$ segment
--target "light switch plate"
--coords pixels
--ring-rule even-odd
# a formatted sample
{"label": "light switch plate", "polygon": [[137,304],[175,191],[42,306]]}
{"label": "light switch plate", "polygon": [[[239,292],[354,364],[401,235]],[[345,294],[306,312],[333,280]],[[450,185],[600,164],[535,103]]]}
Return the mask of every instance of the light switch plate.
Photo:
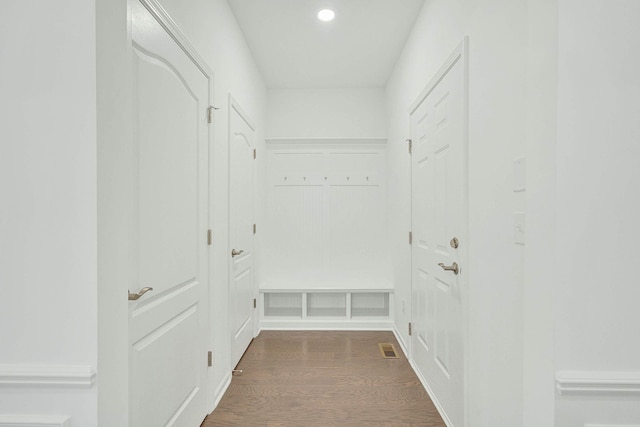
{"label": "light switch plate", "polygon": [[525,243],[525,212],[514,212],[513,216],[514,218],[514,243],[524,245]]}
{"label": "light switch plate", "polygon": [[526,157],[520,157],[513,160],[513,173],[514,185],[513,192],[519,192],[526,190]]}

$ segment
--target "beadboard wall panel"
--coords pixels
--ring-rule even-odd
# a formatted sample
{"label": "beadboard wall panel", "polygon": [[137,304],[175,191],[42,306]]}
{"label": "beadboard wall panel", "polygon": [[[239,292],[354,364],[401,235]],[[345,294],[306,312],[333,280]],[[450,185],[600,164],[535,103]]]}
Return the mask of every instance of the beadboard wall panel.
{"label": "beadboard wall panel", "polygon": [[261,283],[274,287],[295,285],[297,289],[342,288],[365,287],[368,281],[387,279],[390,275],[385,243],[386,231],[385,140],[357,141],[331,139],[327,140],[288,141],[268,142],[266,191],[267,195]]}

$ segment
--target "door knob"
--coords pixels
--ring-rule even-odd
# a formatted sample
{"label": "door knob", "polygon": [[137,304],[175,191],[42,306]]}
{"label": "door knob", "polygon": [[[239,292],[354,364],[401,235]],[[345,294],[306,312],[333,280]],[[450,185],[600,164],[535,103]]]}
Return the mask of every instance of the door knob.
{"label": "door knob", "polygon": [[237,251],[234,249],[232,249],[231,256],[234,257],[243,253],[244,253],[244,250],[241,250]]}
{"label": "door knob", "polygon": [[451,271],[456,275],[458,275],[460,270],[458,265],[455,261],[451,266],[446,266],[445,264],[441,263],[437,264],[444,270],[447,271]]}
{"label": "door knob", "polygon": [[153,290],[153,288],[149,287],[145,287],[142,289],[137,293],[130,293],[132,292],[128,291],[128,299],[129,301],[133,301],[137,300],[143,295],[147,292]]}

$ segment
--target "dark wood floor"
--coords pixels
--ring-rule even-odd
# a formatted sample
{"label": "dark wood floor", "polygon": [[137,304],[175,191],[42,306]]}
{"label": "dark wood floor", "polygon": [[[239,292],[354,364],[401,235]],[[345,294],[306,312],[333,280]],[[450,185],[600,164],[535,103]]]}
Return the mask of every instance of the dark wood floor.
{"label": "dark wood floor", "polygon": [[[201,427],[230,426],[300,427],[341,426],[407,427],[411,426],[432,427],[445,425],[403,354],[392,333],[387,332],[263,331],[252,343],[238,366],[244,373],[233,377],[231,384],[215,411],[206,418]],[[377,343],[393,343],[399,355],[400,359],[383,359]]]}

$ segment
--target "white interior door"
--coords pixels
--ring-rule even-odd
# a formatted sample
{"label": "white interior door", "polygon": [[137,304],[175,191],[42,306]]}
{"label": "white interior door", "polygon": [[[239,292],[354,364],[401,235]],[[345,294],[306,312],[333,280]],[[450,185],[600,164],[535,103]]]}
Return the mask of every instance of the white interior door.
{"label": "white interior door", "polygon": [[142,4],[135,0],[131,2],[134,76],[134,106],[136,173],[132,180],[136,191],[134,219],[136,226],[131,241],[136,258],[131,261],[137,276],[131,280],[131,292],[137,293],[144,287],[153,287],[152,291],[129,303],[130,369],[130,426],[198,426],[206,415],[207,323],[208,268],[207,264],[208,162],[208,128],[206,113],[209,101],[209,80],[171,35]]}
{"label": "white interior door", "polygon": [[256,134],[255,127],[234,99],[230,96],[229,106],[230,193],[229,216],[231,279],[229,292],[230,304],[231,346],[232,366],[236,366],[254,336],[256,311],[254,307],[255,290],[254,283],[254,206],[253,202],[254,192],[254,151]]}
{"label": "white interior door", "polygon": [[[454,57],[417,101],[411,115],[412,161],[412,230],[413,234],[412,257],[412,358],[451,426],[464,426],[464,344],[462,282],[464,271],[460,254],[466,233],[466,218],[464,198],[464,154],[465,128],[464,65],[460,55]],[[443,269],[458,265],[459,273]],[[459,246],[455,243],[454,238],[458,238]]]}

